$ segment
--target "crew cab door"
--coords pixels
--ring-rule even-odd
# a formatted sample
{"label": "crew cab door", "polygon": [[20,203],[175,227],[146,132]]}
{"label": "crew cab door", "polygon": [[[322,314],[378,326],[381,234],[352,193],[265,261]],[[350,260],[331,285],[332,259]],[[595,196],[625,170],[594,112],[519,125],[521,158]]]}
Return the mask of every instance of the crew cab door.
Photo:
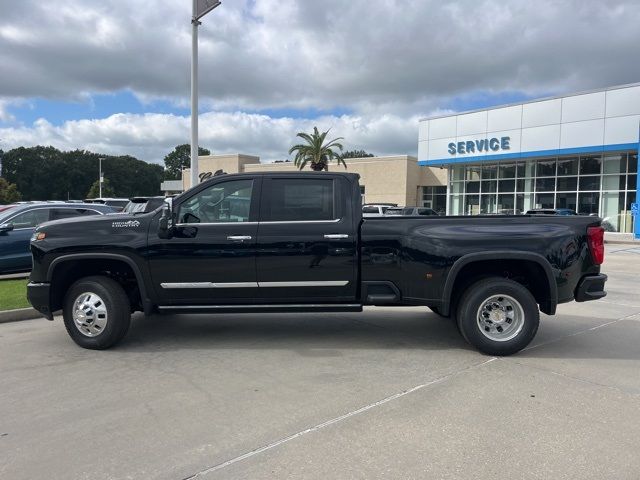
{"label": "crew cab door", "polygon": [[352,303],[356,302],[357,286],[357,227],[353,225],[353,206],[348,195],[348,181],[342,177],[325,174],[264,177],[263,182],[258,236],[257,277],[261,298],[270,303]]}
{"label": "crew cab door", "polygon": [[223,178],[218,181],[209,182],[196,189],[188,198],[182,198],[174,204],[176,223],[173,238],[160,239],[153,227],[149,233],[149,266],[155,289],[161,304],[194,305],[240,303],[257,295],[258,288],[256,275],[257,201],[259,197],[261,181],[259,177]]}

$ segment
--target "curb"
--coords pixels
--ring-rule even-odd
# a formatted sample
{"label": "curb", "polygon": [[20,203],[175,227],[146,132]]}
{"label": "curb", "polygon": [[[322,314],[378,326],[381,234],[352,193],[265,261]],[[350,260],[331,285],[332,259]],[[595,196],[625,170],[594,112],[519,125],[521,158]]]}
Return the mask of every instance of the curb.
{"label": "curb", "polygon": [[44,318],[42,314],[36,310],[32,308],[20,308],[22,309],[17,309],[2,311],[0,311],[0,323],[6,323],[16,321],[28,320],[33,319],[40,318]]}

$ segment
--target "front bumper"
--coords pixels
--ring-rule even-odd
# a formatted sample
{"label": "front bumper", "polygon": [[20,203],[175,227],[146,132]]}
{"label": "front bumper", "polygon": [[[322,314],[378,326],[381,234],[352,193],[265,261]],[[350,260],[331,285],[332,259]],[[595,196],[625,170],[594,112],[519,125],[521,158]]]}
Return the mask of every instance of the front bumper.
{"label": "front bumper", "polygon": [[582,278],[578,284],[575,291],[575,302],[581,302],[595,300],[605,297],[607,293],[604,289],[604,285],[607,280],[607,275],[603,274],[598,274],[596,275],[589,275]]}
{"label": "front bumper", "polygon": [[27,286],[27,298],[32,307],[44,315],[49,320],[53,320],[53,314],[50,309],[50,283],[37,283],[29,282]]}

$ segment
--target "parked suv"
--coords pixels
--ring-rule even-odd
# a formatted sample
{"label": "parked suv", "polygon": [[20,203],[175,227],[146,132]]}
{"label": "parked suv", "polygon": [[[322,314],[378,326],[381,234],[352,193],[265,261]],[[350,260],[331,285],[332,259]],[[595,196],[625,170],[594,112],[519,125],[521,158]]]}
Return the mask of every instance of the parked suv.
{"label": "parked suv", "polygon": [[393,207],[397,207],[397,204],[389,203],[383,203],[379,204],[364,204],[362,207],[362,211],[363,217],[380,217],[384,215],[387,209]]}
{"label": "parked suv", "polygon": [[436,211],[430,208],[424,207],[393,207],[386,210],[385,215],[393,215],[414,216],[437,215],[439,214]]}
{"label": "parked suv", "polygon": [[40,224],[52,220],[67,218],[114,213],[112,208],[104,205],[96,204],[89,204],[37,202],[33,203],[17,204],[6,206],[0,206],[0,274],[27,271],[31,270],[31,254],[29,250],[29,242],[34,230]]}

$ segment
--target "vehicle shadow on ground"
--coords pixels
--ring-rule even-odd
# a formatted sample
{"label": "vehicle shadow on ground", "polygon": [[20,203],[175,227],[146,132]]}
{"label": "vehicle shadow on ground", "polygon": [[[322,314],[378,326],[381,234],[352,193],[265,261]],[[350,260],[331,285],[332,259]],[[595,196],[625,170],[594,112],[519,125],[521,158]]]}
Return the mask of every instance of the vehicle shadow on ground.
{"label": "vehicle shadow on ground", "polygon": [[374,312],[366,314],[272,314],[154,315],[147,317],[135,314],[129,333],[117,348],[130,351],[165,351],[187,349],[293,349],[298,350],[381,349],[425,349],[430,350],[471,349],[461,337],[452,321],[425,311],[421,312]]}
{"label": "vehicle shadow on ground", "polygon": [[[427,311],[404,311],[395,308],[393,312],[382,310],[348,314],[311,314],[155,315],[147,317],[135,315],[128,335],[117,348],[122,350],[140,352],[174,351],[188,349],[245,349],[249,350],[272,349],[296,350],[313,356],[340,355],[340,349],[396,349],[449,350],[456,349],[474,351],[462,338],[452,320],[444,318]],[[622,321],[590,331],[593,321],[586,324],[584,317],[565,315],[560,317],[543,319],[539,332],[529,348],[517,354],[518,358],[579,358],[640,360],[640,321]],[[608,323],[603,319],[595,325]]]}

